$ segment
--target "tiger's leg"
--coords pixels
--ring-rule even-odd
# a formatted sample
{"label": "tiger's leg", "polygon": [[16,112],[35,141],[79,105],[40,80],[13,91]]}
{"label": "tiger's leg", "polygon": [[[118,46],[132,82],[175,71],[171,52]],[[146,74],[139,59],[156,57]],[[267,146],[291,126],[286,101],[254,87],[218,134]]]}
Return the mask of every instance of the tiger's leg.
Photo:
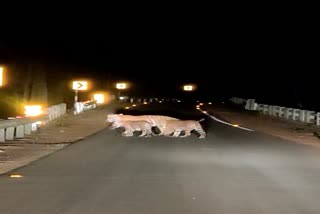
{"label": "tiger's leg", "polygon": [[161,129],[161,134],[160,135],[166,136],[170,136],[170,135],[172,132],[172,130],[167,129],[163,129],[162,131]]}
{"label": "tiger's leg", "polygon": [[205,138],[205,133],[201,133],[199,137],[200,138]]}
{"label": "tiger's leg", "polygon": [[169,137],[175,137],[170,135],[176,131],[174,128],[162,127],[163,128],[157,127],[160,129],[161,133],[158,135],[161,135]]}
{"label": "tiger's leg", "polygon": [[185,130],[185,134],[182,136],[180,137],[186,137],[191,136],[191,131],[189,130]]}
{"label": "tiger's leg", "polygon": [[142,137],[147,135],[147,131],[146,130],[142,130],[142,133],[138,136],[141,137]]}
{"label": "tiger's leg", "polygon": [[113,130],[117,128],[116,124],[114,123],[112,123],[110,127],[111,130]]}
{"label": "tiger's leg", "polygon": [[199,138],[205,138],[206,134],[206,132],[201,128],[202,129],[198,129],[197,131],[200,135]]}
{"label": "tiger's leg", "polygon": [[145,138],[146,137],[151,137],[153,134],[151,129],[147,129],[146,132]]}
{"label": "tiger's leg", "polygon": [[128,136],[126,137],[130,136],[133,136],[133,131],[128,129],[126,129],[125,132],[122,133],[122,136]]}
{"label": "tiger's leg", "polygon": [[174,137],[180,137],[181,131],[182,130],[175,130],[173,136]]}

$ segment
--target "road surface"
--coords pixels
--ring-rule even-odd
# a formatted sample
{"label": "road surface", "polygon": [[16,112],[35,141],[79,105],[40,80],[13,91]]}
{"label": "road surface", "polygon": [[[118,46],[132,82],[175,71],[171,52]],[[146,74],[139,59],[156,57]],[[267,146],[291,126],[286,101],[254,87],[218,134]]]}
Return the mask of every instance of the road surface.
{"label": "road surface", "polygon": [[[224,213],[229,214],[320,214],[320,150],[271,137],[257,132],[250,132],[216,122],[207,117],[205,126],[208,136],[204,139],[198,139],[196,135],[186,138],[176,138],[156,136],[150,138],[122,137],[118,131],[106,129],[86,139],[73,144],[59,151],[12,172],[24,176],[20,178],[11,178],[7,175],[0,176],[0,214],[49,214],[53,213],[74,214],[198,214]],[[174,109],[182,119],[203,117],[200,112],[175,105]],[[146,106],[140,113],[147,112],[153,106]]]}

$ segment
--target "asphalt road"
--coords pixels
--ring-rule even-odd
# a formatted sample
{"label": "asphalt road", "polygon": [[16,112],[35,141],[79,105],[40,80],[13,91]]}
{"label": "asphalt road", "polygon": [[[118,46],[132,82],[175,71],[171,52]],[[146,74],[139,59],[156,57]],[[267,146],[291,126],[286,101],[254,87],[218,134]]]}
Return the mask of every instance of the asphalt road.
{"label": "asphalt road", "polygon": [[[118,131],[106,129],[86,139],[73,144],[59,151],[12,172],[24,176],[21,178],[11,178],[7,175],[0,176],[0,214],[49,214],[53,213],[82,214],[209,214],[217,213],[234,214],[320,214],[320,150],[307,146],[285,141],[255,132],[249,132],[221,124],[207,118],[205,125],[208,137],[199,140],[196,135],[186,138],[175,138],[156,136],[150,138],[130,137],[122,137]],[[167,110],[183,119],[190,118],[195,119],[203,117],[200,112],[171,105]],[[151,112],[152,106],[145,106],[143,110],[132,111],[133,114]]]}

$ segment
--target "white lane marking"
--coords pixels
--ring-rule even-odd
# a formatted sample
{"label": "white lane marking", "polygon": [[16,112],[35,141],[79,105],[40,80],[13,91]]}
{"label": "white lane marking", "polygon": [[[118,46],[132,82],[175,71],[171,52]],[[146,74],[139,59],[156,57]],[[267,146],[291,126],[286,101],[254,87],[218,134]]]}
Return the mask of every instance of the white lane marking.
{"label": "white lane marking", "polygon": [[208,115],[210,117],[214,120],[221,123],[237,128],[248,131],[254,131],[254,130],[243,127],[233,124],[223,121],[207,113],[207,112],[200,109],[197,109],[200,111],[204,114]]}

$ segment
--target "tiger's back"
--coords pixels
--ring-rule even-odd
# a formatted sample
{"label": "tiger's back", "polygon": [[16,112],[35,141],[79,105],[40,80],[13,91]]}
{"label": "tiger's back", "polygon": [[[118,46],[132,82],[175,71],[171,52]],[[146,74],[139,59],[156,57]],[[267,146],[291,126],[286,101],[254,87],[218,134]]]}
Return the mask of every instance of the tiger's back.
{"label": "tiger's back", "polygon": [[108,122],[123,121],[146,121],[152,124],[152,126],[157,126],[161,131],[164,126],[165,126],[167,121],[170,120],[179,120],[179,119],[167,116],[159,115],[133,115],[115,114],[110,114],[107,116],[107,120]]}
{"label": "tiger's back", "polygon": [[152,125],[152,124],[146,121],[115,121],[112,126],[116,128],[122,127],[126,129],[130,129],[136,131],[141,131],[145,129],[150,129],[151,131]]}

